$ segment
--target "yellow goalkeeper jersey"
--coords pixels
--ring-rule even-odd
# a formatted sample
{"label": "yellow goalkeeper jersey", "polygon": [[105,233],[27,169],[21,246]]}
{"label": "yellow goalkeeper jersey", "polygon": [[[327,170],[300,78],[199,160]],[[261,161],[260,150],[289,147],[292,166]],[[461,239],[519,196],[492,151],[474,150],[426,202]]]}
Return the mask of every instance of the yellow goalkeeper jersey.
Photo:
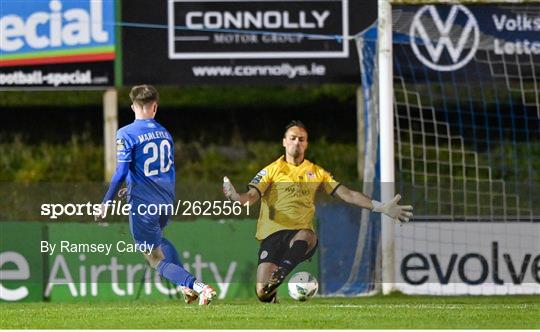
{"label": "yellow goalkeeper jersey", "polygon": [[333,179],[332,175],[319,166],[305,159],[301,164],[297,166],[287,163],[284,155],[259,172],[247,186],[257,189],[261,197],[261,206],[257,226],[256,239],[261,240],[278,231],[283,230],[309,229],[313,230],[313,219],[315,212],[315,196],[317,191],[321,186],[326,193],[333,194],[340,184]]}

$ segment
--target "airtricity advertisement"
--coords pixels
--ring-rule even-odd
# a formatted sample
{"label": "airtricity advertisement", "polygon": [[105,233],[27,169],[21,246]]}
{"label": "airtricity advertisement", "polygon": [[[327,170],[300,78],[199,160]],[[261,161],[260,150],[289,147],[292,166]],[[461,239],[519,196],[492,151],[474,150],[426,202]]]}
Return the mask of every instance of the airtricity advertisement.
{"label": "airtricity advertisement", "polygon": [[[182,297],[178,288],[168,282],[146,263],[143,256],[150,248],[139,247],[133,243],[128,223],[90,223],[0,222],[0,302],[14,302],[23,301],[32,302],[45,300],[53,302],[76,302],[130,299],[177,299]],[[253,296],[257,258],[258,241],[254,238],[255,220],[201,220],[192,221],[174,221],[166,229],[165,236],[176,245],[182,266],[200,280],[206,280],[216,286],[220,299],[249,298]],[[318,254],[311,261],[301,264],[298,268],[302,271],[307,271],[317,276]],[[279,290],[282,296],[286,296],[287,288]],[[19,234],[24,234],[24,242],[20,239]],[[208,241],[201,241],[204,236]]]}

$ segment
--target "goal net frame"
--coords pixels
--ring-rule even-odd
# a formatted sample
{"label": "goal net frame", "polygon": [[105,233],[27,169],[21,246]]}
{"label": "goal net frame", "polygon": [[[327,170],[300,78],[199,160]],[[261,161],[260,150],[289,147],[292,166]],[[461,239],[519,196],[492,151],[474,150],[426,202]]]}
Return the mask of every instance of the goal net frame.
{"label": "goal net frame", "polygon": [[[492,5],[539,3],[535,1],[513,0],[489,0],[445,1],[405,0],[378,0],[377,41],[377,52],[376,57],[378,64],[378,100],[379,118],[380,184],[380,197],[382,201],[391,200],[395,193],[395,179],[394,122],[394,97],[393,48],[393,38],[392,9],[394,5],[443,5],[494,4]],[[381,226],[381,282],[382,294],[389,294],[396,290],[395,251],[395,242],[394,225],[388,217],[382,215]]]}

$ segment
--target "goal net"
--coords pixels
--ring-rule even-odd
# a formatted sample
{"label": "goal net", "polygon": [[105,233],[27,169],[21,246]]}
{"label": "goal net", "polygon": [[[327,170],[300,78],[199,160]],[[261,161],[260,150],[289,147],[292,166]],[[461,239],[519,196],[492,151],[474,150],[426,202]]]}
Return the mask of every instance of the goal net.
{"label": "goal net", "polygon": [[402,203],[414,205],[415,219],[408,224],[392,226],[393,237],[381,240],[393,255],[381,258],[392,262],[393,273],[382,282],[392,284],[393,288],[411,294],[507,294],[540,293],[540,69],[540,3],[474,5],[456,4],[392,5],[392,81],[378,80],[377,51],[377,31],[374,27],[358,35],[357,42],[361,65],[366,117],[366,188],[372,184],[372,195],[380,190],[379,164],[381,156],[379,128],[376,121],[379,115],[379,87],[392,84],[393,94],[395,183],[388,184],[403,196]]}

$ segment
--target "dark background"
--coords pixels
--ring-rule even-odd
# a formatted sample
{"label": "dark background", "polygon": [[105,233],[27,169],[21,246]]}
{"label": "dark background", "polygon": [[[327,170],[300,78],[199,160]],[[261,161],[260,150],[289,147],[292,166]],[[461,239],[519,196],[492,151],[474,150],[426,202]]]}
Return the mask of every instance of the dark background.
{"label": "dark background", "polygon": [[[301,120],[309,127],[311,138],[315,140],[324,137],[333,142],[356,142],[356,106],[355,85],[317,87],[313,86],[269,87],[262,89],[245,87],[235,88],[206,87],[190,89],[158,86],[161,96],[161,101],[156,119],[166,127],[177,140],[190,141],[194,140],[204,144],[227,144],[240,141],[264,141],[279,142],[282,136],[283,127],[292,119]],[[1,117],[0,142],[10,142],[16,137],[31,144],[44,142],[63,143],[75,135],[102,145],[103,135],[102,91],[24,92],[0,92],[0,111]],[[134,121],[128,96],[129,88],[119,89],[119,128]]]}

